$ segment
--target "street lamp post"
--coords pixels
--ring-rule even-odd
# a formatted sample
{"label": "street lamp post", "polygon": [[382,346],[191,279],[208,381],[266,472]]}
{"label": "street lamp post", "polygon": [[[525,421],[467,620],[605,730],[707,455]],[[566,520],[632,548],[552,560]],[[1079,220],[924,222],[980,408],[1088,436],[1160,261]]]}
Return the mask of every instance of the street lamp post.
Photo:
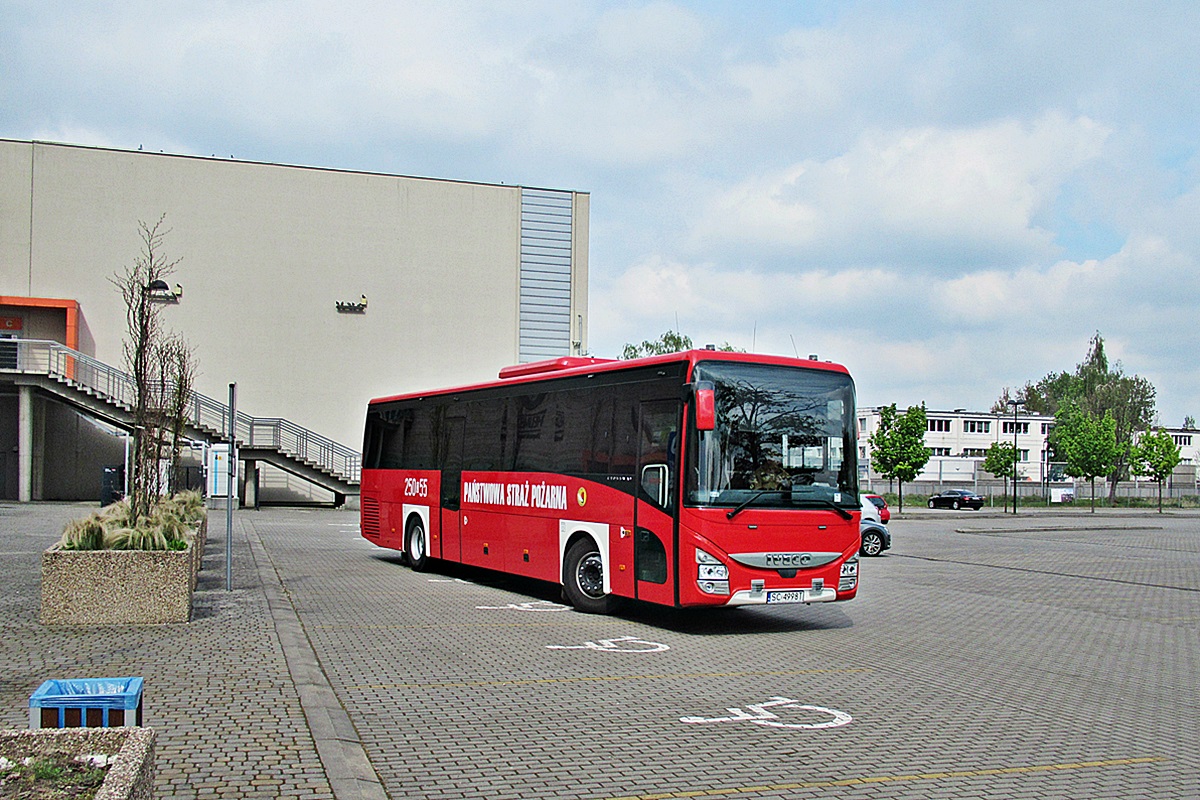
{"label": "street lamp post", "polygon": [[1025,405],[1024,401],[1016,400],[1008,400],[1006,404],[1013,407],[1013,446],[1014,450],[1013,475],[1013,486],[1014,490],[1013,503],[1013,514],[1017,515],[1017,500],[1018,496],[1017,473],[1017,465],[1019,460],[1019,456],[1017,448],[1017,411],[1018,407]]}

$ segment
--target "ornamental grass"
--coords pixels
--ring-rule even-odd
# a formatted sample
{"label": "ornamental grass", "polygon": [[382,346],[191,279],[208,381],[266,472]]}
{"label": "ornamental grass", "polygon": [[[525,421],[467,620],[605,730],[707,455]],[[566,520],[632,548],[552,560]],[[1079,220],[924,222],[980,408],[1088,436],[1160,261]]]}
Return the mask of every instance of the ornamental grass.
{"label": "ornamental grass", "polygon": [[185,491],[159,500],[148,514],[135,523],[131,518],[130,504],[127,499],[116,502],[84,518],[73,520],[66,525],[60,543],[63,550],[182,550],[187,548],[187,536],[196,530],[205,513],[204,499],[198,491]]}

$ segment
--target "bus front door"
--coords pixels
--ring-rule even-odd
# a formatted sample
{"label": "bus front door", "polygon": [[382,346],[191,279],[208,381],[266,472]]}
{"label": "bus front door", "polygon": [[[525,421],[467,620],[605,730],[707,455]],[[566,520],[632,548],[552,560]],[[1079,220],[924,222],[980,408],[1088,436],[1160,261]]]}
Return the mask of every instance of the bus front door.
{"label": "bus front door", "polygon": [[643,600],[673,605],[676,601],[673,565],[675,561],[674,523],[678,491],[677,468],[681,409],[677,400],[641,402],[639,416],[634,531],[634,568],[636,580],[636,597]]}

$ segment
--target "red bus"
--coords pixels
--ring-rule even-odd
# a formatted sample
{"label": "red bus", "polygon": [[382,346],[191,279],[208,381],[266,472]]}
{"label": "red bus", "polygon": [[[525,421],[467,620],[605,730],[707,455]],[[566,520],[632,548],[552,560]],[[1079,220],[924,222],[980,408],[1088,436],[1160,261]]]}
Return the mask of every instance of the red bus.
{"label": "red bus", "polygon": [[566,599],[581,612],[608,613],[620,597],[679,607],[842,601],[854,598],[858,585],[859,507],[854,383],[845,368],[834,363],[704,350],[622,361],[573,357],[502,369],[497,382],[371,400],[366,414],[361,491],[361,533],[372,544],[403,551],[412,569],[425,570],[433,558],[561,583]]}

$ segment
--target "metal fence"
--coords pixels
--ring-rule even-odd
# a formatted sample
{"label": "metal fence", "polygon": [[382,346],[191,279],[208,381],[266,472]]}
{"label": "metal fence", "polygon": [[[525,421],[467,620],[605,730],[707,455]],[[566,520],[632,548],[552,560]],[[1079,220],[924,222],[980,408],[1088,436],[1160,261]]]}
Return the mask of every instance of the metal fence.
{"label": "metal fence", "polygon": [[[57,342],[41,340],[18,339],[0,341],[0,372],[46,376],[128,412],[132,411],[136,401],[136,387],[131,375]],[[277,418],[257,418],[238,411],[235,423],[235,439],[239,447],[269,449],[353,484],[359,483],[361,475],[361,456],[359,452],[286,420]],[[193,391],[187,402],[186,424],[218,440],[228,436],[229,405]]]}
{"label": "metal fence", "polygon": [[[1006,488],[1003,483],[990,480],[982,480],[972,483],[940,483],[923,481],[905,482],[904,495],[931,495],[946,489],[968,489],[985,498],[989,505],[1001,506],[1011,501],[1013,490],[1011,482]],[[1032,482],[1020,482],[1017,487],[1019,502],[1046,503],[1054,490],[1069,491],[1075,503],[1091,503],[1091,483],[1083,480],[1073,483],[1056,482],[1051,484]],[[1158,483],[1149,481],[1123,481],[1118,483],[1116,496],[1123,499],[1138,499],[1156,503],[1159,495]],[[1200,496],[1200,488],[1193,480],[1169,481],[1163,486],[1162,495],[1164,500],[1176,500]],[[897,482],[879,478],[860,480],[860,491],[864,493],[896,493]],[[1109,497],[1109,482],[1097,479],[1095,490],[1096,502],[1107,501]]]}

